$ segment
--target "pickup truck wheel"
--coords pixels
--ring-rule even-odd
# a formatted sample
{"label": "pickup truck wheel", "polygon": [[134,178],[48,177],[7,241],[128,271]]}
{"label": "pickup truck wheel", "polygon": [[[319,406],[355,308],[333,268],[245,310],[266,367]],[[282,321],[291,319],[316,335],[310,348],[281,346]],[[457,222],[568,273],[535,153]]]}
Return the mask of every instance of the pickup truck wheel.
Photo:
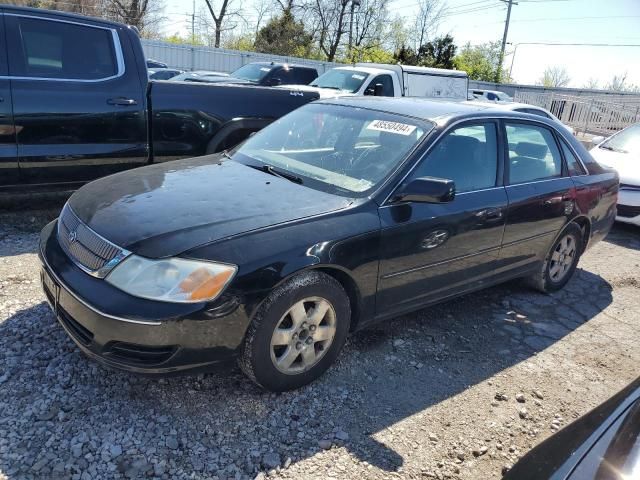
{"label": "pickup truck wheel", "polygon": [[583,251],[583,232],[576,224],[571,223],[564,230],[551,247],[539,272],[528,279],[528,283],[534,288],[545,293],[551,293],[560,290],[571,278],[577,267],[581,252]]}
{"label": "pickup truck wheel", "polygon": [[321,376],[334,362],[343,346],[348,333],[351,313],[349,299],[339,282],[327,274],[310,271],[297,276],[274,290],[257,311],[247,332],[239,360],[240,367],[249,378],[265,389],[277,392],[295,389],[307,384]]}

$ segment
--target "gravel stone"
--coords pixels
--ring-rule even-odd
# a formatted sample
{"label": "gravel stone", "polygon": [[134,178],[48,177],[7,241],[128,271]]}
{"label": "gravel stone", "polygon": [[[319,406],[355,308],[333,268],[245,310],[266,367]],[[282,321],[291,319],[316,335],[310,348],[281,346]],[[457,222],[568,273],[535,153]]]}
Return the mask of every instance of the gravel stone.
{"label": "gravel stone", "polygon": [[[39,230],[57,215],[61,205],[38,211],[0,214],[0,479],[113,480],[152,478],[159,480],[215,479],[258,480],[325,479],[496,479],[526,452],[636,378],[640,337],[638,259],[637,231],[617,224],[608,239],[595,245],[584,254],[574,277],[561,292],[543,296],[515,281],[378,324],[350,336],[335,365],[318,381],[297,391],[271,395],[258,389],[233,367],[212,374],[156,379],[107,370],[84,356],[67,336],[49,308],[40,287],[38,252]],[[570,361],[572,369],[558,369],[561,361]],[[526,418],[519,417],[526,405]]]}

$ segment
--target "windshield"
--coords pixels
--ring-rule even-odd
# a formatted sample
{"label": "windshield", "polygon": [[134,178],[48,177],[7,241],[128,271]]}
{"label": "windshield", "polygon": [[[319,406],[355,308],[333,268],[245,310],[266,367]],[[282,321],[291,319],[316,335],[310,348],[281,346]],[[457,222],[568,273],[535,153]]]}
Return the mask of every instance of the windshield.
{"label": "windshield", "polygon": [[233,155],[233,159],[252,166],[263,167],[268,164],[275,169],[300,177],[306,186],[347,196],[363,196],[376,187],[402,162],[422,137],[432,129],[432,124],[419,121],[413,118],[371,110],[336,105],[310,104],[294,111],[259,132],[244,143]]}
{"label": "windshield", "polygon": [[358,71],[334,69],[323,74],[313,81],[310,85],[322,88],[327,88],[340,90],[354,93],[358,91],[367,77],[367,73]]}
{"label": "windshield", "polygon": [[625,129],[604,142],[600,147],[606,149],[624,153],[629,153],[640,154],[640,124],[636,124]]}
{"label": "windshield", "polygon": [[231,73],[232,77],[238,78],[246,80],[257,83],[261,80],[272,70],[273,66],[270,66],[262,64],[247,64]]}

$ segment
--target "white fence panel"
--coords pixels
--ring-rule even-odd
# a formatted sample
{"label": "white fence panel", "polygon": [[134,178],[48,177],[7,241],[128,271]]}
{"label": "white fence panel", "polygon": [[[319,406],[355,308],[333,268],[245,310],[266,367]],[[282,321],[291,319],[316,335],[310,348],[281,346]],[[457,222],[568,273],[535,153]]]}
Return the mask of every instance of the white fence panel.
{"label": "white fence panel", "polygon": [[615,103],[604,97],[594,97],[563,95],[549,93],[518,91],[514,97],[514,101],[543,107],[550,111],[564,123],[573,127],[577,130],[585,133],[609,135],[632,124],[640,121],[640,105]]}
{"label": "white fence panel", "polygon": [[217,48],[183,45],[177,45],[159,41],[142,40],[142,44],[146,57],[166,63],[171,67],[187,70],[207,70],[223,72],[230,72],[250,62],[267,61],[302,64],[317,67],[319,75],[340,64],[299,58]]}

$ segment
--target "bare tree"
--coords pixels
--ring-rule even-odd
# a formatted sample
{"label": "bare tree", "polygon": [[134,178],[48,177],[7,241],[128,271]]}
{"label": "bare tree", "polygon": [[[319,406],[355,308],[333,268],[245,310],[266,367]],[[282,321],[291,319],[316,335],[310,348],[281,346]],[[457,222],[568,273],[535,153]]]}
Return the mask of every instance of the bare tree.
{"label": "bare tree", "polygon": [[214,8],[211,0],[205,0],[209,12],[213,21],[214,33],[214,47],[219,48],[223,31],[234,29],[236,25],[228,25],[229,20],[241,18],[241,10],[234,8],[234,0],[222,0],[219,8],[215,9]]}
{"label": "bare tree", "polygon": [[619,75],[614,75],[610,82],[605,86],[605,89],[618,92],[629,92],[636,93],[640,92],[640,86],[632,84],[627,83],[627,71],[623,74]]}
{"label": "bare tree", "polygon": [[388,14],[387,5],[390,0],[361,0],[360,6],[354,10],[353,27],[353,45],[357,47],[374,45],[378,46],[382,44],[385,36],[385,28],[388,21]]}
{"label": "bare tree", "polygon": [[17,0],[15,4],[70,12],[99,17],[124,23],[135,27],[143,34],[159,23],[162,19],[161,15],[164,8],[162,0],[39,0]]}
{"label": "bare tree", "polygon": [[418,9],[413,28],[413,34],[415,41],[415,49],[418,49],[435,35],[438,29],[441,20],[446,11],[446,6],[443,0],[418,0]]}
{"label": "bare tree", "polygon": [[349,11],[347,7],[351,0],[310,0],[308,4],[303,7],[311,14],[311,20],[314,24],[313,30],[316,35],[319,49],[323,52],[328,61],[334,61],[344,36],[348,31]]}
{"label": "bare tree", "polygon": [[600,87],[599,82],[597,79],[593,78],[589,78],[587,82],[586,81],[582,88],[589,89],[599,89]]}
{"label": "bare tree", "polygon": [[545,69],[542,77],[538,80],[538,84],[547,87],[565,87],[569,84],[571,80],[566,69],[560,66],[553,66]]}

